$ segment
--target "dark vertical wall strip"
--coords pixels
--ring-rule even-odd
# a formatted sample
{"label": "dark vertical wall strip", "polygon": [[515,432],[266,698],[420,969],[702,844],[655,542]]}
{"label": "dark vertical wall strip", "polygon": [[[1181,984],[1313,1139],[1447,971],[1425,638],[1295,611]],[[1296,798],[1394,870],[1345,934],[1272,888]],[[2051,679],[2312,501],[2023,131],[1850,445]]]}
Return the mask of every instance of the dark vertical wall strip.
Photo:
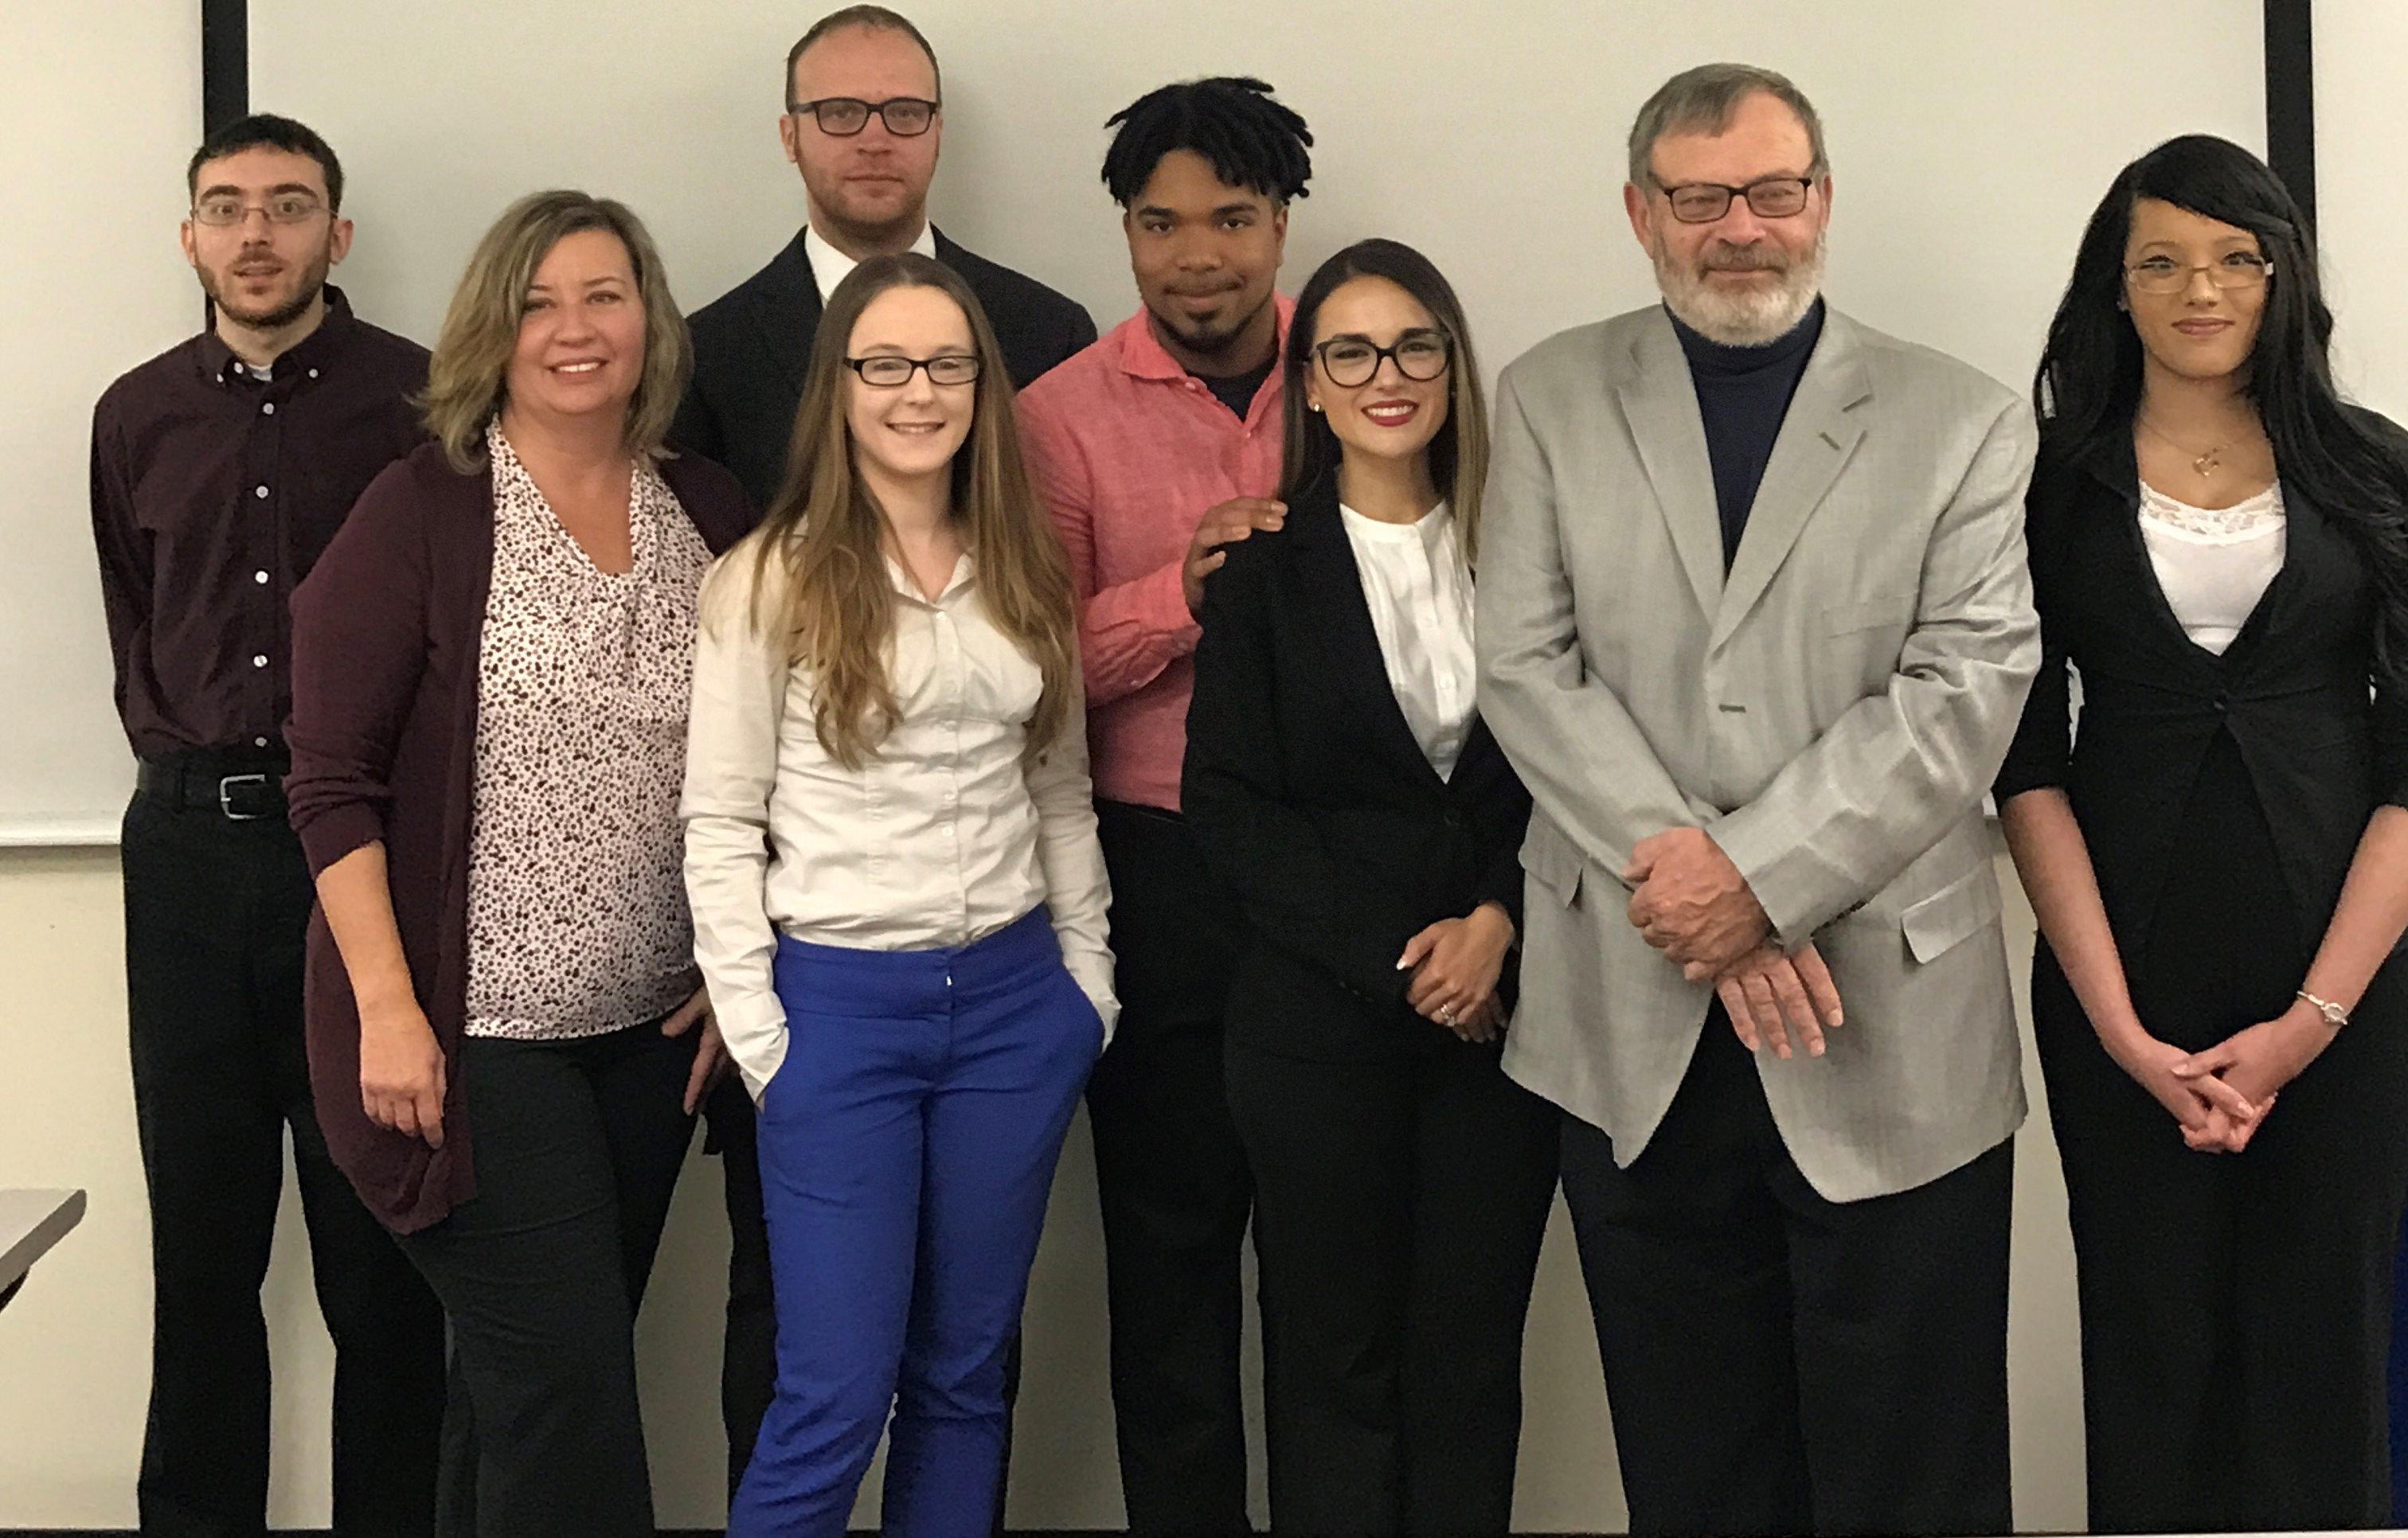
{"label": "dark vertical wall strip", "polygon": [[2316,212],[2312,0],[2264,0],[2265,88],[2269,161],[2314,225]]}
{"label": "dark vertical wall strip", "polygon": [[204,135],[249,114],[248,0],[201,0],[201,19],[203,83],[203,131]]}

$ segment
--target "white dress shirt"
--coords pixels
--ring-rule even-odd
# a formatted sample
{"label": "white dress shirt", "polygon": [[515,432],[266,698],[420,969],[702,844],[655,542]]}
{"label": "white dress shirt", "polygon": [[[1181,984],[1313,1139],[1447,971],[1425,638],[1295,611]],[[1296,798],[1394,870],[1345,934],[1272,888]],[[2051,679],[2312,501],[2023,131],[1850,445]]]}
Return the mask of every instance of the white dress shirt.
{"label": "white dress shirt", "polygon": [[[846,770],[823,749],[813,727],[813,681],[790,662],[783,636],[767,638],[748,623],[755,589],[756,545],[749,539],[719,562],[706,589],[695,665],[684,791],[685,874],[695,930],[695,950],[727,1049],[756,1098],[784,1060],[786,1019],[772,982],[777,937],[864,950],[957,947],[997,932],[1045,903],[1068,971],[1103,1018],[1107,1041],[1117,1015],[1105,919],[1110,898],[1092,801],[1082,701],[1074,700],[1060,738],[1037,761],[1023,763],[1027,723],[1041,696],[1040,669],[990,622],[965,554],[938,599],[929,602],[890,559],[887,568],[896,594],[889,671],[900,716],[860,770]],[[765,612],[778,612],[785,569],[773,560],[762,585]]]}
{"label": "white dress shirt", "polygon": [[[815,227],[807,221],[803,236],[805,251],[823,306],[826,304],[837,287],[858,264],[857,261],[838,250],[820,235]],[[919,236],[907,249],[933,259],[937,253],[932,225],[924,221]]]}
{"label": "white dress shirt", "polygon": [[2286,547],[2287,517],[2279,482],[2227,509],[2201,509],[2174,499],[2143,482],[2140,525],[2150,559],[2165,599],[2193,642],[2212,654],[2222,655],[2244,625],[2284,563]]}
{"label": "white dress shirt", "polygon": [[1412,524],[1395,524],[1370,519],[1341,504],[1340,508],[1393,692],[1408,724],[1430,764],[1442,779],[1451,777],[1476,712],[1472,578],[1461,554],[1449,506],[1444,501]]}

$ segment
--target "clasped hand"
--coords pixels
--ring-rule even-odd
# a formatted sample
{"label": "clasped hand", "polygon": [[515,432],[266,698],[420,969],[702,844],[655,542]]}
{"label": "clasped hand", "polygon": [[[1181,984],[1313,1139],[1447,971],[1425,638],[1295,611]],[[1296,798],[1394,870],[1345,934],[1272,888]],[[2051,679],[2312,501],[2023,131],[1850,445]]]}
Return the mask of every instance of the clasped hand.
{"label": "clasped hand", "polygon": [[1810,1057],[1826,1051],[1824,1032],[1842,1024],[1842,1000],[1827,967],[1811,943],[1792,954],[1769,942],[1770,920],[1738,868],[1702,829],[1678,827],[1642,839],[1634,847],[1622,877],[1633,886],[1627,915],[1644,939],[1681,967],[1688,981],[1713,981],[1738,1037],[1752,1053],[1769,1045],[1780,1059],[1793,1056],[1792,1035]]}
{"label": "clasped hand", "polygon": [[1497,903],[1483,903],[1465,918],[1438,920],[1417,933],[1408,942],[1397,963],[1398,970],[1412,972],[1406,1001],[1414,1010],[1472,1043],[1494,1042],[1505,1027],[1503,1010],[1495,991],[1505,955],[1515,934],[1512,921]]}
{"label": "clasped hand", "polygon": [[2175,1118],[2186,1146],[2200,1152],[2243,1152],[2272,1110],[2279,1093],[2331,1040],[2333,1030],[2312,1007],[2299,1003],[2280,1016],[2245,1028],[2202,1052],[2186,1053],[2138,1029],[2109,1044],[2110,1055]]}

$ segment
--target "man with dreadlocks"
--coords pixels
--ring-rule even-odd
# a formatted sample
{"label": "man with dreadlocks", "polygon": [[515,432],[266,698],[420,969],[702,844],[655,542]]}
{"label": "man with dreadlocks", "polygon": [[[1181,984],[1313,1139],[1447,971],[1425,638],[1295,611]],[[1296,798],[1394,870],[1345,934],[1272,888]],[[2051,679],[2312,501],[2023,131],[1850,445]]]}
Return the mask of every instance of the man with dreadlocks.
{"label": "man with dreadlocks", "polygon": [[1112,888],[1111,931],[1122,1025],[1088,1088],[1108,1264],[1112,1384],[1124,1492],[1132,1533],[1245,1531],[1245,1460],[1239,1380],[1241,1304],[1239,1255],[1252,1203],[1252,1179],[1224,1100],[1223,1013],[1240,925],[1233,899],[1210,879],[1180,812],[1180,780],[1202,585],[1231,542],[1281,524],[1282,385],[1275,367],[1293,306],[1274,291],[1291,201],[1306,193],[1312,136],[1303,120],[1256,78],[1213,78],[1162,87],[1113,116],[1102,178],[1122,213],[1141,307],[1128,320],[1028,388],[1018,400],[1025,455],[1066,545],[1082,603],[1080,636],[1099,827]]}

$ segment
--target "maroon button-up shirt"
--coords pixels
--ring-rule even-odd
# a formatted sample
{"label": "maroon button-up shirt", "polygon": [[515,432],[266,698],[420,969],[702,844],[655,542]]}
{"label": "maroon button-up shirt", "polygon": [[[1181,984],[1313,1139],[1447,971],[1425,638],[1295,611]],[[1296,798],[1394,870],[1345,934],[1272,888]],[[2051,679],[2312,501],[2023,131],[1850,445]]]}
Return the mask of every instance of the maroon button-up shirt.
{"label": "maroon button-up shirt", "polygon": [[265,381],[255,377],[213,332],[205,332],[120,377],[96,405],[92,445],[91,502],[121,717],[136,754],[152,759],[192,749],[279,749],[291,701],[289,599],[370,480],[426,438],[412,399],[426,384],[428,353],[413,342],[357,320],[340,292],[329,286],[322,325],[275,362]]}

